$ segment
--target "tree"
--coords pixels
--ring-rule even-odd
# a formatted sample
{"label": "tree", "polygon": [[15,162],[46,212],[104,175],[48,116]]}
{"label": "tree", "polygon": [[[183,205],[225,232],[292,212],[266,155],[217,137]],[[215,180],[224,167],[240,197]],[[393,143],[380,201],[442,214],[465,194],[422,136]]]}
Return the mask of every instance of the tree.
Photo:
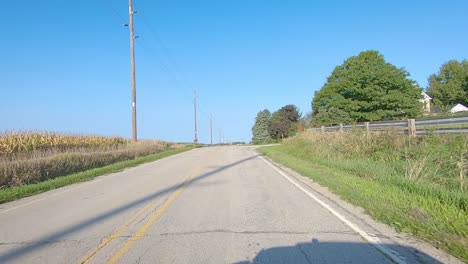
{"label": "tree", "polygon": [[294,135],[297,131],[297,127],[296,125],[300,117],[299,109],[294,105],[286,105],[277,111],[273,113],[268,126],[268,130],[270,134],[271,138],[278,140],[279,139],[289,137],[290,135]]}
{"label": "tree", "polygon": [[327,109],[325,108],[319,109],[317,114],[313,117],[312,123],[315,125],[321,125],[326,126],[331,125],[344,124],[353,122],[353,120],[348,113],[343,110],[339,109],[335,107],[331,107]]}
{"label": "tree", "polygon": [[388,119],[393,119],[410,118],[418,116],[422,110],[422,105],[419,101],[422,97],[421,90],[415,82],[409,78],[409,73],[403,69],[400,69],[391,64],[386,62],[383,55],[376,51],[363,51],[357,56],[350,57],[343,64],[336,67],[320,91],[316,92],[312,102],[313,116],[326,123],[335,123],[347,121],[372,121]]}
{"label": "tree", "polygon": [[298,109],[295,105],[287,105],[283,107],[279,110],[279,111],[283,113],[288,120],[293,123],[297,122],[299,119],[301,115]]}
{"label": "tree", "polygon": [[271,114],[269,110],[265,109],[265,110],[258,112],[255,122],[254,126],[252,128],[252,132],[253,136],[252,141],[253,144],[266,144],[271,142],[272,141],[269,133],[268,128],[269,121],[271,117]]}
{"label": "tree", "polygon": [[310,128],[312,124],[312,112],[307,112],[299,121],[300,125],[305,129],[306,128]]}
{"label": "tree", "polygon": [[466,60],[459,62],[455,60],[451,60],[441,66],[438,74],[432,74],[428,79],[429,84],[427,91],[433,98],[434,105],[441,108],[447,108],[458,103],[467,104],[468,102],[468,61]]}
{"label": "tree", "polygon": [[268,127],[268,131],[271,137],[272,138],[276,140],[288,137],[288,133],[291,126],[291,123],[284,113],[279,110],[275,112],[274,112],[269,122]]}

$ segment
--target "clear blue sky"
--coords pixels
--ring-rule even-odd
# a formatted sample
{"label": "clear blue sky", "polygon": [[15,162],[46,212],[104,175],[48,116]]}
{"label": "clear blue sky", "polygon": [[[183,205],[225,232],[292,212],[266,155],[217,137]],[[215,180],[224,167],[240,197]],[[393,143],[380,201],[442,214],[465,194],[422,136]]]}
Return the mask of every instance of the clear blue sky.
{"label": "clear blue sky", "polygon": [[[369,49],[379,50],[389,62],[410,72],[412,78],[425,88],[428,76],[436,72],[443,63],[451,59],[468,59],[468,0],[454,1],[319,1],[249,0],[227,1],[169,1],[135,0],[135,29],[140,38],[136,40],[138,127],[139,138],[185,141],[193,141],[193,117],[192,90],[197,89],[199,100],[199,138],[201,142],[209,142],[209,113],[212,111],[216,143],[220,128],[228,141],[250,141],[252,124],[258,111],[267,108],[272,112],[287,104],[296,104],[304,113],[311,110],[310,104],[314,91],[319,90],[333,69],[349,57]],[[3,24],[0,45],[1,62],[0,67],[1,87],[0,130],[48,130],[74,133],[131,136],[131,113],[128,29],[122,26],[127,20],[127,0],[41,0],[15,0],[2,3]]]}

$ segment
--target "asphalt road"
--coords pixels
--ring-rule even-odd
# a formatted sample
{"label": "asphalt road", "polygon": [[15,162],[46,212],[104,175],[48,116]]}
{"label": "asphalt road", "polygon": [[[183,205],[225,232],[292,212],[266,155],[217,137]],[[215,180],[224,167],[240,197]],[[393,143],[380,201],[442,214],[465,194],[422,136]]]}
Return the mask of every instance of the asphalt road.
{"label": "asphalt road", "polygon": [[372,238],[380,237],[374,232],[370,237],[365,223],[358,223],[340,212],[336,204],[327,208],[329,202],[319,202],[307,193],[308,187],[269,164],[249,147],[232,146],[204,148],[194,150],[117,173],[100,177],[95,180],[70,186],[0,206],[0,263],[361,263],[412,263],[422,258],[429,262],[440,263],[421,252],[413,256],[412,250],[400,245],[388,245]]}

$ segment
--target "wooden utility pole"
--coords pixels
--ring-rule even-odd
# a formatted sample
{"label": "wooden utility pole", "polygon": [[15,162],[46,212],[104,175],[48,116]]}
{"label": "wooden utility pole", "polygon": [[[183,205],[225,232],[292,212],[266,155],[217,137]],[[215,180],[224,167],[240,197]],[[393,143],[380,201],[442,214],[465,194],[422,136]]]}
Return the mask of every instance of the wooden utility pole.
{"label": "wooden utility pole", "polygon": [[197,134],[197,118],[196,101],[196,94],[194,91],[194,144],[197,144],[198,143]]}
{"label": "wooden utility pole", "polygon": [[212,146],[213,143],[213,137],[212,122],[212,115],[210,112],[210,140]]}
{"label": "wooden utility pole", "polygon": [[129,25],[130,39],[130,51],[131,73],[131,81],[132,103],[132,138],[135,143],[137,140],[137,124],[136,101],[136,91],[135,68],[135,62],[134,41],[135,37],[134,34],[133,15],[134,13],[132,5],[132,0],[128,0],[129,18],[129,22],[128,27]]}

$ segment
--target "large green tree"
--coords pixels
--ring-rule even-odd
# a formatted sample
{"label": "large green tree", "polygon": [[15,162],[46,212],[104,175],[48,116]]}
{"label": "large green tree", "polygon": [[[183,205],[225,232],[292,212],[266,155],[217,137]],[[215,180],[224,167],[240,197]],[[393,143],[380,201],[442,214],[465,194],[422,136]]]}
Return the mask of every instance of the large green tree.
{"label": "large green tree", "polygon": [[468,61],[466,60],[459,62],[455,60],[451,60],[441,66],[440,71],[436,74],[432,74],[428,79],[429,84],[427,91],[433,98],[434,105],[443,108],[459,103],[466,104],[468,103]]}
{"label": "large green tree", "polygon": [[296,125],[301,115],[298,109],[295,105],[286,105],[277,111],[273,113],[271,118],[269,122],[268,129],[271,138],[278,140],[278,139],[285,138],[291,136],[295,134],[297,130],[297,126]]}
{"label": "large green tree", "polygon": [[[320,91],[316,92],[312,102],[313,116],[320,119],[325,123],[338,123],[344,121],[372,121],[390,119],[397,119],[415,117],[421,113],[422,109],[422,105],[419,101],[422,97],[421,90],[415,82],[408,78],[410,74],[406,71],[386,62],[383,55],[376,51],[363,51],[359,55],[348,58],[343,64],[336,67]],[[333,120],[326,119],[327,116]]]}
{"label": "large green tree", "polygon": [[269,133],[268,128],[269,121],[271,117],[271,114],[269,110],[265,109],[265,110],[258,112],[255,122],[254,126],[252,128],[252,135],[253,133],[252,142],[254,144],[266,144],[271,142],[272,141]]}
{"label": "large green tree", "polygon": [[353,122],[353,120],[348,113],[342,110],[335,107],[334,107],[327,108],[323,108],[319,109],[317,113],[313,116],[312,123],[315,125],[323,125],[325,126],[341,124],[345,124]]}

